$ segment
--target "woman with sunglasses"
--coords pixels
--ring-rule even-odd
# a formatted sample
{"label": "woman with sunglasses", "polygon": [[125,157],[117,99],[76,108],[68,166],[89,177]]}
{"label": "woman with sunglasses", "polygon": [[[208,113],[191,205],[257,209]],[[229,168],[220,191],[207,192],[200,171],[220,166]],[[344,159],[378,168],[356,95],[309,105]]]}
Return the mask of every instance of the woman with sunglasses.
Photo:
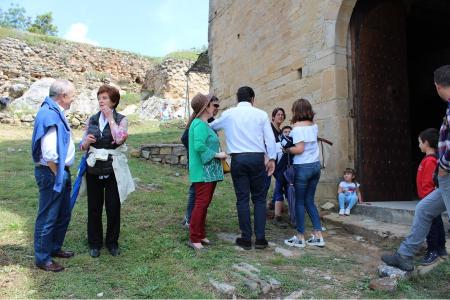
{"label": "woman with sunglasses", "polygon": [[193,183],[195,195],[194,206],[190,220],[190,237],[187,244],[195,250],[204,250],[203,245],[207,245],[211,243],[206,237],[205,226],[207,210],[212,198],[217,182],[223,180],[223,168],[220,160],[227,157],[226,153],[219,150],[220,145],[218,136],[208,125],[208,120],[213,117],[215,107],[211,100],[206,96],[199,93],[191,100],[191,105],[193,113],[188,122],[189,134],[188,144],[189,146],[189,179]]}

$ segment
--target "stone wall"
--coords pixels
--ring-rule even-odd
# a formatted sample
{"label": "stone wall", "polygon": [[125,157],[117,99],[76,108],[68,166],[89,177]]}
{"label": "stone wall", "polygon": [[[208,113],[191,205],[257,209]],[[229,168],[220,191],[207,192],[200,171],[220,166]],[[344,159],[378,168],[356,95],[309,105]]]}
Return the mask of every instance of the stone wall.
{"label": "stone wall", "polygon": [[[177,59],[168,59],[156,64],[154,59],[123,51],[97,47],[85,44],[71,42],[56,38],[48,40],[41,36],[29,34],[23,34],[22,38],[5,37],[0,39],[0,111],[0,123],[17,124],[32,124],[31,118],[35,115],[43,100],[48,94],[48,89],[55,78],[61,77],[72,81],[76,88],[76,97],[69,111],[69,121],[75,128],[86,120],[88,116],[98,111],[98,105],[96,93],[99,86],[106,83],[117,87],[122,95],[129,93],[137,94],[141,99],[140,103],[133,102],[129,104],[122,97],[118,110],[126,115],[135,114],[142,120],[159,119],[159,112],[164,102],[168,102],[173,112],[175,117],[182,118],[186,115],[186,78],[185,73],[194,62]],[[209,75],[192,73],[189,76],[189,87],[190,98],[198,92],[209,93]]]}
{"label": "stone wall", "polygon": [[347,50],[347,36],[349,20],[356,0],[331,0],[315,1],[311,0],[249,1],[227,0],[210,0],[209,27],[209,53],[212,70],[211,77],[212,91],[222,100],[221,107],[226,108],[235,104],[235,94],[238,87],[245,85],[253,87],[256,94],[255,105],[270,113],[273,108],[280,106],[286,110],[289,121],[291,106],[294,100],[304,97],[310,100],[316,113],[315,119],[319,127],[319,135],[334,142],[328,161],[327,168],[322,171],[321,182],[317,195],[321,201],[334,201],[336,193],[336,182],[345,168],[354,166],[355,149],[354,145],[353,122],[349,114],[352,108],[348,90],[349,82],[347,69],[351,54]]}
{"label": "stone wall", "polygon": [[[9,37],[0,39],[0,60],[2,64],[0,71],[0,94],[7,94],[10,86],[16,83],[22,83],[28,86],[38,79],[46,77],[56,78],[61,77],[71,80],[78,86],[85,86],[91,89],[98,88],[100,82],[119,82],[124,90],[128,88],[132,91],[138,92],[145,76],[145,72],[155,64],[151,59],[136,54],[112,49],[96,47],[87,44],[75,43],[62,40],[58,40],[53,43],[33,43]],[[140,85],[132,85],[136,82]]]}
{"label": "stone wall", "polygon": [[[148,70],[146,74],[143,86],[143,90],[147,90],[153,95],[162,98],[177,100],[186,99],[186,83],[187,79],[185,73],[194,62],[188,60],[168,59]],[[189,73],[189,93],[190,99],[197,93],[209,93],[209,74],[195,73]]]}
{"label": "stone wall", "polygon": [[180,166],[187,166],[187,155],[185,147],[181,144],[147,144],[141,145],[140,152],[140,157],[147,160],[158,163]]}

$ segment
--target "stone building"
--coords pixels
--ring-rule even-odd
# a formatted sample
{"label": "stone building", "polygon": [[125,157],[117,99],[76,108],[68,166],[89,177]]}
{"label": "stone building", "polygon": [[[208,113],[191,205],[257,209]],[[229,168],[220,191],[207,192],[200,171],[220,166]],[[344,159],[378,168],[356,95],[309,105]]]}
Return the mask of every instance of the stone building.
{"label": "stone building", "polygon": [[235,92],[239,86],[246,85],[253,87],[256,93],[256,105],[269,112],[278,105],[289,111],[294,100],[304,96],[312,102],[321,136],[334,142],[319,185],[318,198],[322,201],[335,199],[338,180],[346,167],[356,167],[366,201],[411,200],[415,198],[414,176],[421,156],[417,146],[417,134],[428,126],[438,128],[445,110],[445,105],[435,93],[432,71],[438,66],[450,63],[450,2],[446,0],[267,0],[210,0],[209,19],[209,55],[212,68],[211,79],[212,89],[222,100],[223,107],[235,105]]}

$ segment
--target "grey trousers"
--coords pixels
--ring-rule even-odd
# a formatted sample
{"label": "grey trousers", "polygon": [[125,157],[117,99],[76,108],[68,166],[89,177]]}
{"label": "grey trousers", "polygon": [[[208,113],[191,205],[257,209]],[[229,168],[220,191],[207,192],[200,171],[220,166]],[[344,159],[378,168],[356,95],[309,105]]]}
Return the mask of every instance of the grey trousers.
{"label": "grey trousers", "polygon": [[413,256],[418,252],[421,245],[424,242],[429,231],[434,218],[441,215],[446,209],[450,217],[450,174],[443,176],[438,176],[439,188],[428,195],[417,204],[410,234],[406,238],[401,244],[398,253],[407,256]]}

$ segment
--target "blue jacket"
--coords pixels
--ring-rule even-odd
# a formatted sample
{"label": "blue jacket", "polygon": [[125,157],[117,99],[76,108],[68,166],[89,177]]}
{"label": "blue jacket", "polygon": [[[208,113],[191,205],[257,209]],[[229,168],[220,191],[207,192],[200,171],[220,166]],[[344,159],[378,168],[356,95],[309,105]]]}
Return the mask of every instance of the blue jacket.
{"label": "blue jacket", "polygon": [[58,167],[53,190],[57,192],[61,192],[64,178],[64,170],[70,139],[70,128],[64,115],[54,100],[49,97],[46,97],[37,114],[34,122],[34,129],[32,139],[32,156],[34,163],[39,163],[41,156],[41,140],[47,132],[50,127],[56,126],[57,132]]}

